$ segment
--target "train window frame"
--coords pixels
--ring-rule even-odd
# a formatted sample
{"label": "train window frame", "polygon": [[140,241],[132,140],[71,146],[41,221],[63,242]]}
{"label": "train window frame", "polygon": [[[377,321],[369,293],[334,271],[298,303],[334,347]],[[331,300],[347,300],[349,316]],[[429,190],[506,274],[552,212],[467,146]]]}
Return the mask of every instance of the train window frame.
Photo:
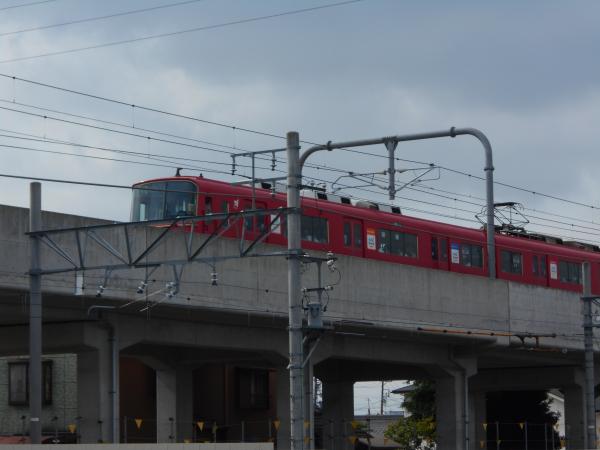
{"label": "train window frame", "polygon": [[[131,220],[136,221],[161,220],[184,216],[193,216],[197,214],[198,202],[198,186],[194,182],[187,180],[172,180],[165,180],[146,182],[134,185],[134,190],[131,214]],[[185,214],[170,213],[168,206],[172,197],[184,196],[188,196],[188,201],[186,206],[181,211]],[[148,196],[148,201],[144,201],[144,196]],[[177,184],[181,184],[178,188]]]}
{"label": "train window frame", "polygon": [[522,253],[512,251],[508,250],[501,250],[501,262],[500,266],[502,272],[513,275],[523,275],[523,257]]}
{"label": "train window frame", "polygon": [[439,258],[438,242],[438,238],[436,237],[432,237],[431,240],[431,254],[432,260],[437,261]]}
{"label": "train window frame", "polygon": [[534,254],[532,257],[532,273],[534,277],[543,278],[547,278],[547,259],[545,255],[541,255]]}
{"label": "train window frame", "polygon": [[580,285],[582,285],[583,281],[583,276],[581,268],[581,263],[571,261],[563,260],[558,260],[558,278],[561,283]]}
{"label": "train window frame", "polygon": [[352,245],[352,226],[350,222],[344,220],[343,225],[343,243],[345,247],[351,247]]}
{"label": "train window frame", "polygon": [[410,258],[418,258],[418,235],[405,232],[381,228],[377,230],[377,250],[379,253]]}
{"label": "train window frame", "polygon": [[441,261],[448,262],[448,242],[446,238],[440,238],[439,242],[440,250],[440,259]]}
{"label": "train window frame", "polygon": [[363,243],[363,236],[362,232],[363,228],[361,223],[354,222],[353,227],[353,243],[355,248],[362,249]]}
{"label": "train window frame", "polygon": [[[484,261],[483,248],[481,245],[468,243],[459,243],[459,264],[463,266],[478,269],[483,269],[484,265]],[[476,253],[479,264],[475,264],[472,262],[477,261],[473,258]],[[472,251],[477,248],[476,252]]]}
{"label": "train window frame", "polygon": [[329,228],[328,219],[324,217],[319,216],[301,215],[301,240],[311,242],[318,244],[329,244]]}

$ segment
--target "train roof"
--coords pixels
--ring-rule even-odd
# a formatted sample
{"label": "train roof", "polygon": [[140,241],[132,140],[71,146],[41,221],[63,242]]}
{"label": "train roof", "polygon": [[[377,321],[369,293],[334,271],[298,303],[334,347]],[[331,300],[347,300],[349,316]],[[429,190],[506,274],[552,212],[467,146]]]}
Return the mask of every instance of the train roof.
{"label": "train roof", "polygon": [[[392,225],[470,241],[478,242],[482,240],[486,230],[472,228],[430,220],[382,210],[374,209],[336,201],[330,201],[329,198],[346,198],[326,193],[327,199],[320,198],[316,195],[302,197],[303,205],[350,217],[359,218],[371,222]],[[558,255],[568,258],[577,259],[592,259],[600,262],[600,250],[597,246],[593,246],[572,242],[562,243],[561,239],[556,238],[556,243],[545,242],[542,235],[507,235],[496,231],[496,242],[504,247]],[[197,176],[180,176],[176,177],[168,177],[145,180],[134,184],[134,186],[154,182],[177,181],[186,181],[195,183],[199,188],[200,193],[218,193],[223,195],[246,196],[250,193],[250,186],[230,183]],[[286,202],[286,194],[280,190],[267,189],[262,187],[256,187],[257,200],[276,199]]]}

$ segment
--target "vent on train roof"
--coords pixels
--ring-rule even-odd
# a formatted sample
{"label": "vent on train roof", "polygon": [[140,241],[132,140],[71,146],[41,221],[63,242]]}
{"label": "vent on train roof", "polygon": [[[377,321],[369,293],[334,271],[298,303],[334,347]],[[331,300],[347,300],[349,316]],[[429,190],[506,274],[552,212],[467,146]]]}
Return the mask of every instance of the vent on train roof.
{"label": "vent on train roof", "polygon": [[357,201],[355,205],[356,206],[362,208],[375,210],[379,210],[379,205],[373,202],[367,201]]}
{"label": "vent on train roof", "polygon": [[562,243],[566,246],[568,246],[573,247],[579,249],[600,252],[600,247],[596,245],[581,242],[577,241],[565,241]]}
{"label": "vent on train roof", "polygon": [[347,197],[341,197],[341,203],[346,204],[352,205],[350,204],[352,204],[351,199]]}
{"label": "vent on train roof", "polygon": [[327,194],[320,192],[316,192],[316,195],[317,199],[324,200],[328,200],[328,198]]}

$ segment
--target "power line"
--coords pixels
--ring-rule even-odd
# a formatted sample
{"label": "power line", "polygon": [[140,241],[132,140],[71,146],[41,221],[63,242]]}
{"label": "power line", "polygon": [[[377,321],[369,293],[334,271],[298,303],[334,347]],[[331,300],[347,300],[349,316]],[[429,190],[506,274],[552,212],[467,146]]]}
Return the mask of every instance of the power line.
{"label": "power line", "polygon": [[57,1],[58,0],[42,0],[38,1],[27,3],[2,7],[0,7],[0,11],[2,11],[26,7],[42,4],[53,2]]}
{"label": "power line", "polygon": [[[99,100],[147,111],[202,123],[231,129],[258,135],[280,139],[285,139],[285,137],[271,133],[240,127],[234,125],[211,121],[181,114],[174,113],[156,108],[141,106],[110,98],[74,90],[18,77],[0,73],[0,77],[16,80],[26,83]],[[548,194],[498,181],[494,181],[495,185],[503,186],[531,194],[575,205],[593,209],[600,209],[598,207]],[[483,177],[447,167],[435,165],[437,167],[448,172],[458,174],[472,179],[485,180]],[[339,149],[341,150],[368,156],[387,159],[387,156],[351,149]],[[430,163],[419,161],[394,157],[396,161],[408,162],[417,164],[430,165]],[[313,142],[303,140],[301,142],[313,145],[319,145]]]}
{"label": "power line", "polygon": [[[236,154],[233,152],[216,149],[203,146],[189,144],[135,133],[118,130],[106,127],[101,127],[88,124],[30,112],[1,106],[0,108],[8,111],[56,121],[78,126],[87,127],[98,130],[140,138],[150,141],[150,140],[198,149],[231,155]],[[344,170],[321,166],[310,163],[305,166],[308,168],[313,168],[340,173],[348,173]],[[59,114],[64,114],[79,117],[85,117],[89,120],[97,121],[107,123],[107,121],[103,121],[85,116],[80,116],[53,110]],[[329,181],[306,176],[306,178],[327,183]],[[117,123],[118,126],[132,128],[137,130],[137,128]],[[227,148],[232,148],[218,144],[210,143],[210,145],[215,145]],[[267,158],[257,157],[258,160],[270,161]],[[251,166],[235,163],[239,167],[249,167]],[[278,169],[271,169],[284,174],[285,171]],[[258,169],[269,170],[269,168],[257,166]],[[178,139],[191,140],[191,138],[177,137]],[[29,106],[38,109],[49,110],[35,106]],[[159,133],[152,130],[147,130],[153,133]],[[5,100],[0,101],[7,103],[12,103]],[[202,143],[208,141],[198,141]],[[99,146],[94,148],[101,149]],[[225,163],[219,163],[221,164],[230,165]]]}
{"label": "power line", "polygon": [[[189,0],[181,2],[161,5],[152,7],[127,11],[102,16],[98,16],[53,24],[23,29],[0,33],[0,37],[37,31],[49,29],[83,23],[102,20],[129,15],[169,8],[200,2],[205,0]],[[55,0],[48,0],[53,1]]]}
{"label": "power line", "polygon": [[[44,153],[58,155],[69,156],[101,160],[126,163],[158,167],[162,167],[174,169],[178,168],[178,165],[170,165],[127,160],[122,159],[80,154],[57,151],[40,149],[21,146],[16,146],[4,144],[0,144],[0,148],[5,148],[10,149]],[[188,166],[183,169],[199,170],[211,173],[229,174],[227,172],[221,171],[195,166]]]}
{"label": "power line", "polygon": [[[108,147],[95,146],[84,144],[77,142],[67,141],[55,139],[43,138],[35,135],[9,130],[0,129],[0,131],[22,135],[27,137],[0,134],[0,137],[30,141],[33,142],[72,146],[75,147],[116,153],[120,154],[131,155],[137,157],[149,159],[169,158],[171,160],[185,161],[197,163],[220,165],[230,166],[230,163],[196,159],[192,158],[178,157],[169,155],[146,152],[139,152],[128,150],[117,149]],[[240,164],[239,167],[250,168],[250,166]],[[171,163],[175,161],[167,161]]]}
{"label": "power line", "polygon": [[[245,149],[194,138],[186,137],[179,135],[151,129],[140,127],[133,124],[129,124],[100,119],[92,116],[86,115],[76,114],[55,109],[47,108],[36,105],[3,99],[0,98],[0,102],[35,109],[41,111],[49,112],[71,117],[87,120],[99,123],[137,130],[151,133],[163,136],[175,138],[228,149],[247,151]],[[227,152],[230,154],[234,152]]]}
{"label": "power line", "polygon": [[365,0],[347,0],[341,2],[333,3],[307,8],[293,10],[267,15],[254,17],[227,22],[188,29],[123,40],[93,45],[46,53],[3,60],[0,60],[0,64],[34,59],[73,53],[102,48],[117,46],[131,43],[180,35],[195,32],[203,31],[266,20],[286,16],[299,14],[356,3]]}

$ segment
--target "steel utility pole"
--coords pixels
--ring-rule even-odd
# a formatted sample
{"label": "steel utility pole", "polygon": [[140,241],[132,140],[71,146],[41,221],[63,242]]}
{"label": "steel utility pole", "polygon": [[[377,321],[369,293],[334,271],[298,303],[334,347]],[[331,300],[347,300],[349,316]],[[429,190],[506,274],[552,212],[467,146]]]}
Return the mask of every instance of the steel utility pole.
{"label": "steel utility pole", "polygon": [[[42,326],[42,304],[40,262],[40,244],[38,238],[33,235],[30,239],[30,271],[29,275],[30,289],[29,349],[29,396],[30,418],[30,438],[32,444],[41,444],[42,380],[41,374],[42,364],[41,360],[42,346],[41,330]],[[33,181],[30,185],[30,197],[29,228],[30,232],[41,231],[41,184]]]}
{"label": "steel utility pole", "polygon": [[[291,435],[291,450],[303,450],[303,394],[302,371],[303,357],[302,334],[302,313],[300,271],[301,238],[300,191],[302,183],[302,169],[307,159],[317,151],[382,144],[386,146],[390,163],[389,172],[394,171],[393,153],[398,142],[431,139],[445,137],[455,137],[459,135],[473,135],[483,144],[485,155],[487,221],[487,240],[489,279],[495,279],[496,273],[493,178],[492,148],[485,134],[475,128],[466,128],[458,129],[453,127],[445,131],[430,132],[336,143],[329,142],[324,145],[313,146],[300,156],[299,133],[291,131],[287,133],[287,147],[288,169],[287,188],[288,226],[288,293],[289,315],[289,348]],[[393,178],[390,176],[390,197],[393,190]]]}
{"label": "steel utility pole", "polygon": [[287,206],[291,209],[288,214],[287,222],[288,244],[288,289],[289,323],[289,355],[290,391],[291,450],[303,450],[303,428],[304,424],[303,415],[303,344],[301,292],[300,256],[301,250],[301,230],[300,201],[301,169],[299,161],[299,134],[295,132],[287,132],[287,157],[288,163],[287,196]]}
{"label": "steel utility pole", "polygon": [[586,419],[586,428],[587,448],[596,448],[596,424],[595,406],[594,363],[593,328],[600,326],[594,323],[592,316],[592,303],[596,303],[599,297],[595,297],[591,295],[591,270],[589,261],[582,264],[583,282],[583,297],[582,295],[584,320],[583,319],[584,333],[585,365],[585,397]]}

